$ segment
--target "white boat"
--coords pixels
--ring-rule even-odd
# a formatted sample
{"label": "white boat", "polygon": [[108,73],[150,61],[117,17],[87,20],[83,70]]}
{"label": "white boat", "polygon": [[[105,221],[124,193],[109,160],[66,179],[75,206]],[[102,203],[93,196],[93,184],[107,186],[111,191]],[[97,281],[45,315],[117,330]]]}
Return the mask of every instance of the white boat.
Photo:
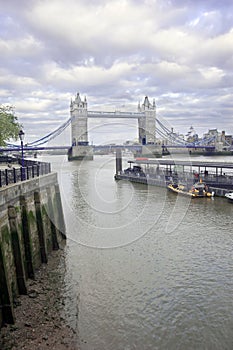
{"label": "white boat", "polygon": [[225,194],[225,196],[229,201],[233,202],[233,192],[229,192]]}

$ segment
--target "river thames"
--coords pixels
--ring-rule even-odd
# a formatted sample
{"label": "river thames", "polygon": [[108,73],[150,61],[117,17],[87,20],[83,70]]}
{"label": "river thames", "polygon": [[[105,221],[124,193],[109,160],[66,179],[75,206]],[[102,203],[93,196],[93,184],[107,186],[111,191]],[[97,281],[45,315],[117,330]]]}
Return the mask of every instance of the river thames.
{"label": "river thames", "polygon": [[[42,159],[52,163],[52,169],[58,172],[67,232],[66,260],[65,319],[77,330],[80,350],[144,350],[233,349],[233,236],[232,227],[233,205],[224,198],[219,197],[194,199],[178,196],[162,188],[114,180],[115,168],[115,156],[95,156],[94,161],[80,162],[68,162],[66,156],[47,156]],[[233,161],[233,157],[226,157],[227,162]],[[126,158],[122,166],[127,167]]]}

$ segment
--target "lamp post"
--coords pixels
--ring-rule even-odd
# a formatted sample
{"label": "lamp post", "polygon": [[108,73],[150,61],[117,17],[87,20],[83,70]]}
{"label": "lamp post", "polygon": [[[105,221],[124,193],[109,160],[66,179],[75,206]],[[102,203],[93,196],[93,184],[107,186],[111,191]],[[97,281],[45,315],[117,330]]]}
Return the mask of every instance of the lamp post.
{"label": "lamp post", "polygon": [[23,130],[22,129],[19,131],[19,135],[18,133],[21,143],[21,165],[23,169],[24,166],[24,161],[23,148],[23,144],[24,136],[25,134]]}

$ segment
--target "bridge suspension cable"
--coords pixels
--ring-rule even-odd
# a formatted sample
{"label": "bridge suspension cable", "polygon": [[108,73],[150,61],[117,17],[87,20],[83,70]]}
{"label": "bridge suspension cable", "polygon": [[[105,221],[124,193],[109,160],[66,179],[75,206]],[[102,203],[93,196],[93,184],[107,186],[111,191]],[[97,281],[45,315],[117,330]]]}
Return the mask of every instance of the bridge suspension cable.
{"label": "bridge suspension cable", "polygon": [[185,145],[185,140],[181,137],[175,133],[173,132],[169,129],[157,118],[156,121],[160,127],[161,128],[160,130],[157,126],[156,131],[161,136],[168,140],[174,144],[174,143],[178,145]]}
{"label": "bridge suspension cable", "polygon": [[179,146],[179,145],[182,146],[207,146],[211,143],[215,141],[217,137],[217,135],[215,135],[208,137],[204,137],[204,138],[200,140],[196,140],[192,142],[185,140],[180,136],[169,129],[157,118],[156,121],[160,128],[156,127],[156,132],[163,138],[164,138],[172,143],[171,144]]}
{"label": "bridge suspension cable", "polygon": [[38,146],[47,143],[47,142],[52,140],[59,135],[70,125],[72,117],[71,119],[71,116],[68,120],[56,129],[43,137],[35,141],[26,144],[30,147],[31,146]]}
{"label": "bridge suspension cable", "polygon": [[[204,146],[209,144],[215,140],[216,139],[216,135],[210,137],[206,137],[201,140],[198,140],[194,142],[189,142],[185,140],[179,134],[175,133],[165,125],[157,118],[156,117],[156,122],[157,124],[156,129],[156,133],[161,137],[169,142],[174,145],[181,146],[189,146],[202,145]],[[57,128],[51,132],[35,141],[27,143],[27,147],[33,147],[40,146],[52,140],[58,136],[70,125],[73,118],[71,116],[70,118]],[[8,143],[7,145],[11,147],[19,148],[21,146],[17,145]],[[114,114],[115,116],[115,111]]]}

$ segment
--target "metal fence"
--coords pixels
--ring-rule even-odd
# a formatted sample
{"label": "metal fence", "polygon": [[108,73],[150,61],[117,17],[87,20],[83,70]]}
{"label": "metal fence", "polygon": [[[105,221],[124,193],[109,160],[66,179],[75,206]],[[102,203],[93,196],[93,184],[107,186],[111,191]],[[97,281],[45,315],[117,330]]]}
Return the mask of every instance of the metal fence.
{"label": "metal fence", "polygon": [[7,168],[3,169],[0,170],[0,187],[1,187],[27,180],[44,175],[51,173],[51,165],[50,163],[27,160],[24,160],[23,165],[21,164],[22,162],[20,158],[18,162],[21,166],[22,167],[14,167],[14,164],[10,163],[9,163]]}

